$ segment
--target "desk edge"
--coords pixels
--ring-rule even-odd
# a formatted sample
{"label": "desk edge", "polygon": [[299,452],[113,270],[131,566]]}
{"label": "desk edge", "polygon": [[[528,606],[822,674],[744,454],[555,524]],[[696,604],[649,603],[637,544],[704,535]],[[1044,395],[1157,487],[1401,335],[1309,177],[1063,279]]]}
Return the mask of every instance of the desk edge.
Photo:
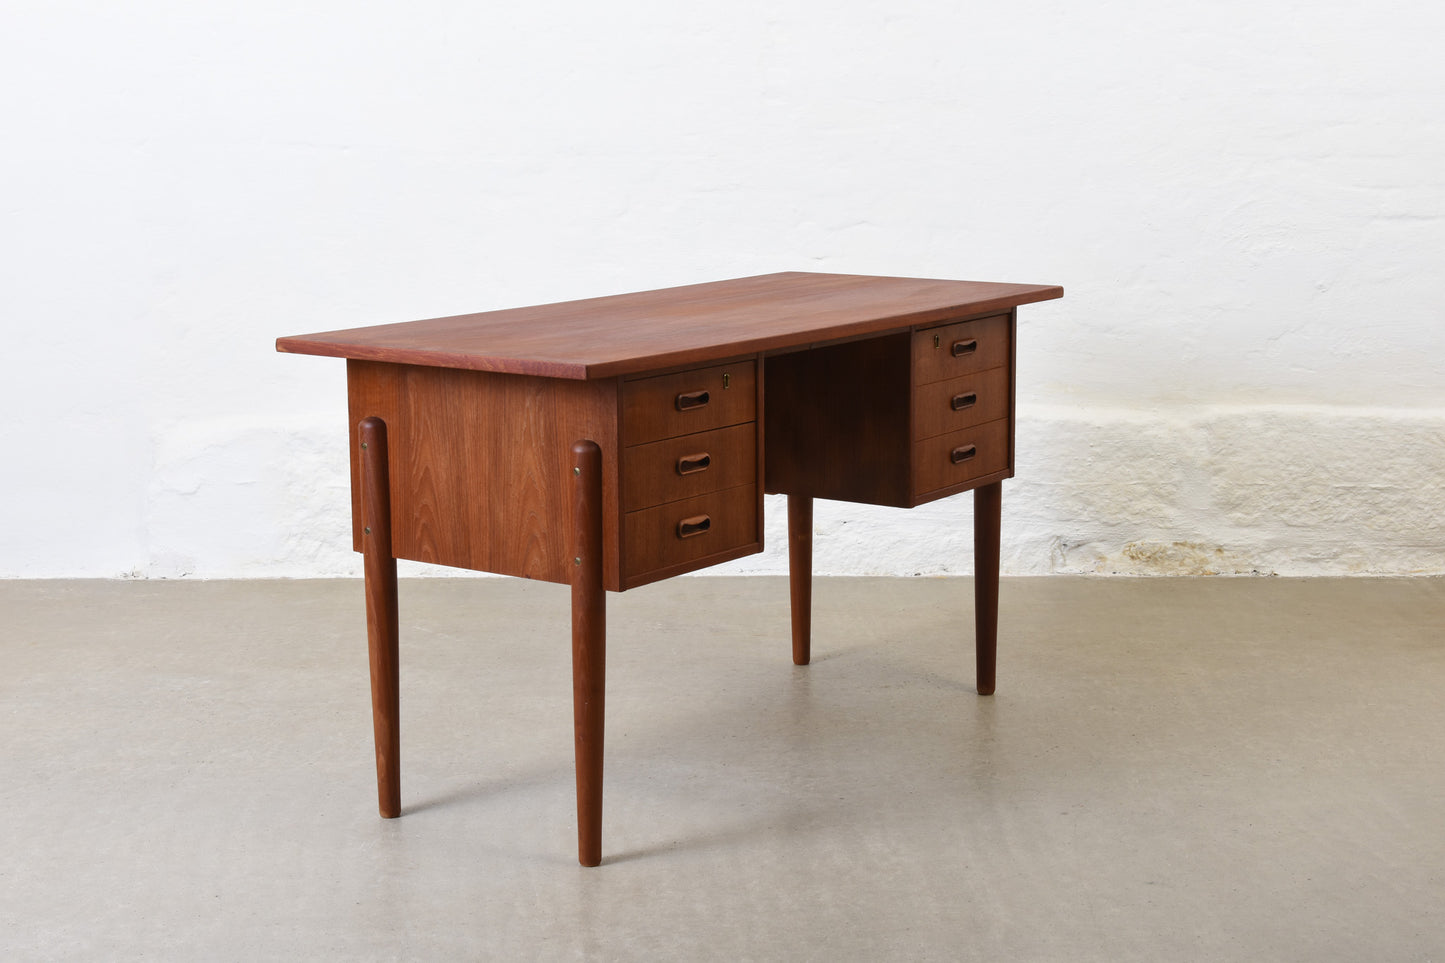
{"label": "desk edge", "polygon": [[890,315],[844,325],[708,344],[703,346],[594,362],[559,359],[514,358],[430,350],[367,346],[318,340],[333,332],[277,338],[275,345],[277,352],[566,379],[589,380],[640,374],[665,368],[692,365],[897,331],[966,316],[981,316],[1026,304],[1061,298],[1065,292],[1061,286],[1041,286],[1035,290],[899,315]]}

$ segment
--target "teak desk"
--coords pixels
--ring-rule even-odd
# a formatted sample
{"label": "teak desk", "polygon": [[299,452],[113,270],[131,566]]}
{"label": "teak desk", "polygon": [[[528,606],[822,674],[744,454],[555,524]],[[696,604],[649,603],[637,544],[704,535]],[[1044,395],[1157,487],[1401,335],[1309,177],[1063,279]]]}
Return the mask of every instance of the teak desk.
{"label": "teak desk", "polygon": [[810,645],[812,501],[815,497],[906,508],[974,489],[977,689],[994,692],[1001,480],[1014,474],[1015,308],[1063,295],[1061,287],[807,273],[783,273],[610,297],[282,338],[278,351],[347,358],[354,548],[363,553],[380,813],[400,815],[397,558],[571,584],[579,861],[591,867],[600,863],[605,653],[605,590],[621,591],[761,551],[763,492],[788,494],[793,661],[807,665]]}

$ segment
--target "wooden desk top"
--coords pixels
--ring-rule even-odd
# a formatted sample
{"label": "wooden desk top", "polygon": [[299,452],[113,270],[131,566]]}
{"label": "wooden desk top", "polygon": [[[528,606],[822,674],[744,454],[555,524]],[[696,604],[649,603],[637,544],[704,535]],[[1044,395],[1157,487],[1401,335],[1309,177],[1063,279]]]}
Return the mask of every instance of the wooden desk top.
{"label": "wooden desk top", "polygon": [[789,272],[552,304],[279,338],[277,351],[429,366],[481,370],[582,380],[605,378],[850,338],[968,315],[978,315],[1063,296],[1063,288],[1056,286]]}

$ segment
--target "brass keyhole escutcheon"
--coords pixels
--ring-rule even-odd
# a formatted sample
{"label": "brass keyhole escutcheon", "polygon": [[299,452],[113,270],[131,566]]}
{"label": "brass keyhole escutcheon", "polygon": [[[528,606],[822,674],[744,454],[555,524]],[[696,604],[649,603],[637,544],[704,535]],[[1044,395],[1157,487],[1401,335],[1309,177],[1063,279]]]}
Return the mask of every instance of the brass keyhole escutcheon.
{"label": "brass keyhole escutcheon", "polygon": [[730,386],[730,373],[724,373],[723,378],[723,387],[726,391]]}

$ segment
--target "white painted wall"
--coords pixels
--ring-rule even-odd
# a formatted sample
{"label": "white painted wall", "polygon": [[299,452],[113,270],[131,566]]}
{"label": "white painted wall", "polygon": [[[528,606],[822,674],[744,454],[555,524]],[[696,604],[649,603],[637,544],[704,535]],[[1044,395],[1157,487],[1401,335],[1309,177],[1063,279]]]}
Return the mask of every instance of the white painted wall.
{"label": "white painted wall", "polygon": [[[0,576],[301,576],[359,572],[347,545],[343,364],[272,353],[275,336],[792,269],[1061,283],[1067,299],[1021,310],[1019,477],[1005,486],[1006,572],[1445,573],[1445,57],[1445,9],[1435,2],[1183,3],[737,2],[322,3],[9,0],[0,16],[0,307],[8,363],[0,382]],[[915,512],[819,507],[819,571],[932,573],[970,570],[966,497]],[[771,511],[771,550],[728,570],[781,572],[781,511]]]}

